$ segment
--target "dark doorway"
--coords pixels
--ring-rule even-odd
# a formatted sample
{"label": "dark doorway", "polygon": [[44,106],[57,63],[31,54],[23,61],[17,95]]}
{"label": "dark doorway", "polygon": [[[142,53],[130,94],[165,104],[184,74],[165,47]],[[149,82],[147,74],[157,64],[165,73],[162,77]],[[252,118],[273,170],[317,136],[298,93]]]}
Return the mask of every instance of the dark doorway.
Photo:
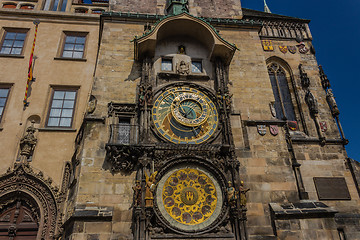
{"label": "dark doorway", "polygon": [[38,224],[36,218],[32,212],[29,207],[28,207],[21,201],[17,201],[7,207],[4,211],[0,213],[0,240],[36,240],[38,229]]}

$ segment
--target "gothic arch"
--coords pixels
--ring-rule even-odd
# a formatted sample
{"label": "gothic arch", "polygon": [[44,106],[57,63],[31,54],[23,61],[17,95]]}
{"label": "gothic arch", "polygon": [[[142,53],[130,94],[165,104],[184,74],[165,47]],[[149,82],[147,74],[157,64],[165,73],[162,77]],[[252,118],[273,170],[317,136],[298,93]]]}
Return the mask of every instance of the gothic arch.
{"label": "gothic arch", "polygon": [[52,180],[44,178],[42,172],[35,173],[29,165],[21,164],[15,166],[12,172],[9,168],[8,172],[0,177],[0,212],[15,200],[21,201],[27,204],[28,208],[34,209],[35,216],[38,226],[38,230],[37,239],[51,239],[55,236],[58,217],[58,207],[57,205],[58,189],[51,186]]}
{"label": "gothic arch", "polygon": [[208,49],[210,53],[209,55],[210,59],[221,58],[225,64],[229,64],[236,50],[236,46],[231,44],[224,40],[214,28],[210,24],[199,18],[193,16],[187,13],[183,13],[178,15],[166,17],[156,24],[151,31],[147,32],[142,36],[134,39],[135,47],[135,59],[138,60],[146,57],[153,57],[154,55],[157,42],[168,38],[180,36],[185,36],[191,39],[195,39],[202,43],[204,47]]}
{"label": "gothic arch", "polygon": [[[286,94],[284,95],[289,94],[291,102],[287,103],[292,105],[292,106],[288,108],[293,108],[294,114],[293,119],[287,119],[290,120],[295,120],[299,122],[302,126],[305,133],[307,132],[303,114],[301,110],[301,104],[299,96],[297,89],[295,80],[292,69],[288,63],[284,60],[281,58],[274,56],[272,56],[266,60],[266,63],[269,74],[270,81],[273,81],[271,74],[272,72],[276,71],[280,72],[285,75],[288,90],[288,93],[283,93]],[[275,92],[274,87],[272,82],[273,92],[274,90]],[[276,99],[275,93],[274,91],[274,95]]]}

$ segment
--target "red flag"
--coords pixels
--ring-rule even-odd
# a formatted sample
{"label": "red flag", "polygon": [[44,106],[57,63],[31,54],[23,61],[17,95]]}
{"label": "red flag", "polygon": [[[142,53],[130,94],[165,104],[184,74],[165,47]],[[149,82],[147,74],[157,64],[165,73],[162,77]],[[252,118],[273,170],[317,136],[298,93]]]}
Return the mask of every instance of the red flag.
{"label": "red flag", "polygon": [[28,98],[29,84],[33,79],[33,59],[35,46],[39,21],[34,21],[35,27],[35,34],[33,42],[33,44],[30,57],[28,71],[28,75],[26,89],[24,98],[23,102],[25,108],[28,104],[27,99]]}

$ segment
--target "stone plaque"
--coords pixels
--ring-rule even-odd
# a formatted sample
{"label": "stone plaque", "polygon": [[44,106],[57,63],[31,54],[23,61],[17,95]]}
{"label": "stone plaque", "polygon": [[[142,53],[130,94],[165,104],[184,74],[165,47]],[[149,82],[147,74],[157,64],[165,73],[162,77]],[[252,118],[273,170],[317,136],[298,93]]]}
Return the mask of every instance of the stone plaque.
{"label": "stone plaque", "polygon": [[351,197],[344,177],[314,177],[314,181],[316,188],[319,200],[351,200]]}

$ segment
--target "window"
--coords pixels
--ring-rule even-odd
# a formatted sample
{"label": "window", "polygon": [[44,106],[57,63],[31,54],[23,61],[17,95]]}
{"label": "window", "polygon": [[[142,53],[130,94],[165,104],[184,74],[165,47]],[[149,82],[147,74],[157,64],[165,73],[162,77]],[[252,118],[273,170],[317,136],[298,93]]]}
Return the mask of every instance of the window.
{"label": "window", "polygon": [[2,8],[12,8],[14,9],[18,6],[16,4],[10,3],[7,3],[3,4]]}
{"label": "window", "polygon": [[92,9],[91,13],[94,14],[101,14],[106,11],[103,9]]}
{"label": "window", "polygon": [[75,11],[75,13],[88,13],[88,9],[86,8],[76,8]]}
{"label": "window", "polygon": [[80,59],[84,57],[84,53],[86,38],[86,33],[65,33],[65,38],[64,45],[62,53],[62,57],[67,58],[71,58]]}
{"label": "window", "polygon": [[19,8],[21,9],[30,10],[34,9],[34,5],[26,4],[23,5]]}
{"label": "window", "polygon": [[117,133],[117,137],[116,142],[119,144],[129,144],[130,142],[130,129],[131,131],[130,119],[128,118],[120,118],[119,121],[118,129]]}
{"label": "window", "polygon": [[51,101],[48,119],[47,126],[50,127],[71,127],[73,118],[77,91],[75,90],[54,90],[53,92],[53,96]]}
{"label": "window", "polygon": [[173,70],[173,66],[172,59],[164,58],[162,60],[161,66],[161,70],[164,71],[171,71]]}
{"label": "window", "polygon": [[192,63],[192,72],[195,73],[202,73],[202,61],[200,60],[193,60]]}
{"label": "window", "polygon": [[275,63],[271,63],[268,67],[268,71],[273,91],[275,99],[274,107],[276,114],[276,118],[279,119],[284,120],[285,118],[290,121],[296,121],[295,113],[289,88],[285,70],[279,64]]}
{"label": "window", "polygon": [[13,30],[8,30],[10,31],[5,31],[5,33],[1,48],[0,54],[20,55],[22,54],[22,52],[25,40],[27,33],[23,30],[17,30],[19,31]]}
{"label": "window", "polygon": [[50,11],[65,11],[66,9],[67,4],[67,0],[46,0],[44,5],[43,10]]}
{"label": "window", "polygon": [[9,92],[9,88],[4,88],[0,87],[0,123],[4,112],[4,111],[8,96]]}

